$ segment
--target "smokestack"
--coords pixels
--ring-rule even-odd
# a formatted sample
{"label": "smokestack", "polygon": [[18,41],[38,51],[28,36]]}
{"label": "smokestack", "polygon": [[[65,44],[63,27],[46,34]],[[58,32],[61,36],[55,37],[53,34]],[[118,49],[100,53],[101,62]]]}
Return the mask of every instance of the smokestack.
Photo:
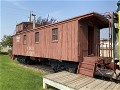
{"label": "smokestack", "polygon": [[32,14],[33,18],[33,30],[35,27],[36,19],[36,15],[34,14]]}

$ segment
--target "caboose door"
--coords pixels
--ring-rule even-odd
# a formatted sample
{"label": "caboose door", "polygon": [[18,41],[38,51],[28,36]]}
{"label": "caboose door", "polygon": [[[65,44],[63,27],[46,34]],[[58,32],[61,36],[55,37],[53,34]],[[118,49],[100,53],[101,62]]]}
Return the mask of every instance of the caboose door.
{"label": "caboose door", "polygon": [[94,27],[90,26],[88,26],[88,55],[94,54]]}

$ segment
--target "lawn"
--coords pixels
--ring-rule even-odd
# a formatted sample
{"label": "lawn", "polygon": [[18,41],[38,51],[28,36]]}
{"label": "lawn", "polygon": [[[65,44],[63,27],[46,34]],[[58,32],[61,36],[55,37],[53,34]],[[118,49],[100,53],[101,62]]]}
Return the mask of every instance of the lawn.
{"label": "lawn", "polygon": [[15,60],[12,60],[8,57],[10,56],[4,55],[0,55],[0,90],[43,90],[42,87],[42,78],[43,74],[39,72],[36,72],[30,69],[27,69],[23,67],[19,66]]}

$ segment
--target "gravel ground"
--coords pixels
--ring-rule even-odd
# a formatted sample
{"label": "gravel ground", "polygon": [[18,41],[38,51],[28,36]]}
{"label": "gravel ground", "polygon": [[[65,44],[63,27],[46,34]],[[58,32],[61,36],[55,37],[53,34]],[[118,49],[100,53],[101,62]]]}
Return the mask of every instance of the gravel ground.
{"label": "gravel ground", "polygon": [[47,65],[40,65],[38,64],[30,65],[18,63],[18,65],[23,66],[21,67],[29,68],[35,71],[40,72],[44,74],[49,74],[54,73],[51,67]]}

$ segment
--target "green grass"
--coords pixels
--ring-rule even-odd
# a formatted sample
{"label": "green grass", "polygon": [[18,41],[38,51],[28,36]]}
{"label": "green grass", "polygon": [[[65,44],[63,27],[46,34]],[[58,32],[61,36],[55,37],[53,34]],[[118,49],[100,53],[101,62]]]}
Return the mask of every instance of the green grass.
{"label": "green grass", "polygon": [[23,67],[19,66],[15,60],[12,60],[8,57],[10,56],[4,55],[0,55],[0,90],[43,90],[42,87],[42,78],[43,74],[39,72],[36,72],[30,69],[27,69]]}

